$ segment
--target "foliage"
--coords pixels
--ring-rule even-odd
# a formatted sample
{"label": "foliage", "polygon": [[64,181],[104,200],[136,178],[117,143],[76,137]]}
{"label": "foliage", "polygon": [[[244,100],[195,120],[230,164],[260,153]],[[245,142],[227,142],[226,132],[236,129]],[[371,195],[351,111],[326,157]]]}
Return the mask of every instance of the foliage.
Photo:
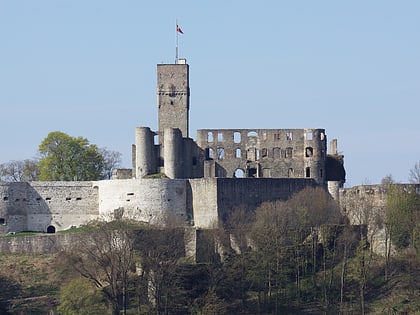
{"label": "foliage", "polygon": [[60,304],[58,308],[59,314],[66,315],[76,315],[80,314],[99,315],[105,314],[107,310],[102,292],[95,287],[92,282],[84,278],[77,278],[61,288],[60,293]]}
{"label": "foliage", "polygon": [[7,182],[30,181],[34,181],[38,180],[39,175],[38,164],[37,160],[33,159],[27,159],[22,161],[11,161],[7,163],[0,164],[0,179]]}
{"label": "foliage", "polygon": [[45,181],[79,181],[96,180],[100,179],[104,172],[104,158],[96,146],[89,143],[87,139],[80,137],[75,138],[58,131],[49,133],[39,146],[39,152],[41,155],[38,165],[40,174],[39,179]]}
{"label": "foliage", "polygon": [[418,249],[418,244],[420,233],[420,197],[412,186],[390,185],[388,189],[387,199],[386,218],[388,228],[392,242],[398,248],[413,247]]}

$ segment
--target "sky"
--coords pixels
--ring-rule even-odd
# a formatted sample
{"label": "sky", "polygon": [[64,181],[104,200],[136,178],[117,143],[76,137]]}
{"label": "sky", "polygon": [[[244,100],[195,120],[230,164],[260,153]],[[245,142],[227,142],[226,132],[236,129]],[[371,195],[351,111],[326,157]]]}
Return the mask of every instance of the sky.
{"label": "sky", "polygon": [[186,58],[190,68],[190,137],[195,138],[197,129],[245,128],[250,129],[324,128],[329,140],[338,139],[338,152],[343,154],[347,176],[346,187],[364,184],[376,184],[389,174],[398,182],[407,182],[410,170],[420,158],[420,0],[395,1],[381,0],[324,1],[302,0],[239,1],[233,0],[193,1],[85,0],[0,0],[0,163],[37,157],[38,146],[50,131],[62,131],[74,137],[82,136],[98,146],[122,153],[124,167],[131,167],[131,146],[134,142],[135,127],[147,126],[157,130],[156,65],[175,61],[176,36],[176,20],[185,34],[179,34],[179,57]]}

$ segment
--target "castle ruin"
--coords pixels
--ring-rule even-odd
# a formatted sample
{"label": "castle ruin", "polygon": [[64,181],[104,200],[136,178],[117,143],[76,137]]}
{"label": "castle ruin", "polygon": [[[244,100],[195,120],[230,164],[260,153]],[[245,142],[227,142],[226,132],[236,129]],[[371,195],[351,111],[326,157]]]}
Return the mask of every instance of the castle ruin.
{"label": "castle ruin", "polygon": [[189,113],[190,103],[189,66],[184,59],[180,59],[174,64],[157,64],[158,131],[153,131],[148,127],[136,127],[132,153],[133,169],[116,170],[112,180],[85,182],[30,182],[0,183],[0,234],[24,231],[40,231],[52,233],[81,225],[100,217],[112,218],[123,215],[151,224],[163,225],[169,222],[199,228],[213,228],[223,221],[235,207],[245,207],[252,210],[258,207],[262,202],[272,200],[285,200],[298,191],[306,187],[323,186],[336,198],[345,180],[343,157],[337,153],[337,140],[332,140],[327,154],[327,137],[324,129],[313,128],[295,129],[198,129],[196,142],[189,137]]}

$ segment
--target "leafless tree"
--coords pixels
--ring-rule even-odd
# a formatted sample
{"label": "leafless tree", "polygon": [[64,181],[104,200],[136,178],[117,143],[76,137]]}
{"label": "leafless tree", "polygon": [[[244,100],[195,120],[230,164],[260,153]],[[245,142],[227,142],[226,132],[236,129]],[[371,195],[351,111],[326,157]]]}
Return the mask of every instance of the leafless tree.
{"label": "leafless tree", "polygon": [[91,224],[87,232],[80,235],[79,240],[75,245],[68,253],[68,258],[73,267],[84,277],[89,279],[94,282],[97,287],[102,289],[104,294],[111,306],[113,315],[118,315],[122,311],[125,315],[128,301],[127,297],[129,281],[129,276],[133,269],[135,263],[134,258],[133,239],[130,226],[126,222],[120,221],[115,221],[107,223],[98,221]]}
{"label": "leafless tree", "polygon": [[420,184],[420,161],[417,161],[412,169],[410,169],[409,176],[409,182],[415,184]]}
{"label": "leafless tree", "polygon": [[100,148],[99,150],[101,155],[102,155],[104,162],[104,172],[103,176],[106,180],[111,178],[113,169],[118,168],[121,164],[121,158],[122,154],[119,152],[113,151],[106,148]]}
{"label": "leafless tree", "polygon": [[33,181],[38,180],[39,173],[37,160],[33,159],[25,159],[27,160],[19,161],[13,160],[6,163],[0,164],[0,179],[7,182],[29,181]]}

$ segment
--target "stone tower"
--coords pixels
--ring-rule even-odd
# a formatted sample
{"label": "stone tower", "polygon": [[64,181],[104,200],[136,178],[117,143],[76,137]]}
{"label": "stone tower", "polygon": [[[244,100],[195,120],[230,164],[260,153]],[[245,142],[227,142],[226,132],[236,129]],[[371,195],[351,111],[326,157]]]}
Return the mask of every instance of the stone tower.
{"label": "stone tower", "polygon": [[185,59],[179,59],[176,64],[159,64],[157,67],[157,92],[158,114],[159,144],[163,144],[163,134],[166,129],[171,128],[180,130],[183,138],[189,138],[189,98],[190,94],[189,83],[189,65],[187,64]]}

